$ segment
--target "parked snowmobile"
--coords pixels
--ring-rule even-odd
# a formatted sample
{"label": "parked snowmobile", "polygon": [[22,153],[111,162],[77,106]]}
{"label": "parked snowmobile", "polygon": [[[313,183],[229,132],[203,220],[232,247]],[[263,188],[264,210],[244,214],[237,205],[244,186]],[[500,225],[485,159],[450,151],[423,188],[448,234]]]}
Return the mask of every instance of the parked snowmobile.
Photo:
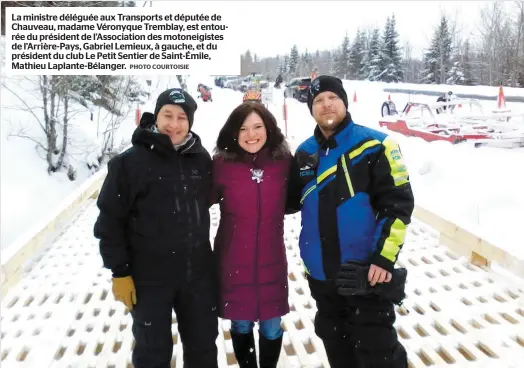
{"label": "parked snowmobile", "polygon": [[260,90],[256,85],[253,84],[248,86],[246,91],[243,96],[243,102],[249,101],[262,103],[262,98]]}
{"label": "parked snowmobile", "polygon": [[197,97],[200,98],[205,102],[209,101],[212,102],[212,96],[210,88],[205,85],[200,83],[199,85],[198,83],[198,87],[197,91],[201,94]]}

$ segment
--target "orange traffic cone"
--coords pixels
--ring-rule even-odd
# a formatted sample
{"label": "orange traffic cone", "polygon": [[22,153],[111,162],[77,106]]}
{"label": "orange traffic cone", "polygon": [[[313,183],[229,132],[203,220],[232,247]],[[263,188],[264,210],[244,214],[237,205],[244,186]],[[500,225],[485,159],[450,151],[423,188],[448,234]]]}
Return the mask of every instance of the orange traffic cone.
{"label": "orange traffic cone", "polygon": [[504,94],[502,85],[499,88],[499,92],[497,102],[498,109],[505,109],[506,107],[506,103]]}
{"label": "orange traffic cone", "polygon": [[388,102],[392,101],[391,100],[390,94],[388,94]]}
{"label": "orange traffic cone", "polygon": [[356,91],[354,93],[353,102],[357,102],[357,98]]}

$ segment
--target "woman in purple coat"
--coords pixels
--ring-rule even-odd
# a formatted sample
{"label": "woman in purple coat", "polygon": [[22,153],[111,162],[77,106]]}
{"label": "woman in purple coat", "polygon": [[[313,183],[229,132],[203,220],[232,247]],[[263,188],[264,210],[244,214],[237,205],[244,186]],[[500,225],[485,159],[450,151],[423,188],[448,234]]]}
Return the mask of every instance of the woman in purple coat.
{"label": "woman in purple coat", "polygon": [[214,249],[219,263],[220,281],[220,301],[219,306],[220,318],[231,319],[231,335],[235,354],[241,368],[257,368],[253,329],[255,321],[259,321],[259,356],[261,368],[276,367],[282,346],[281,317],[289,312],[287,281],[287,264],[284,241],[284,218],[288,175],[292,155],[274,116],[260,103],[247,102],[235,108],[219,133],[213,165],[213,203],[220,203],[221,218],[214,245]]}

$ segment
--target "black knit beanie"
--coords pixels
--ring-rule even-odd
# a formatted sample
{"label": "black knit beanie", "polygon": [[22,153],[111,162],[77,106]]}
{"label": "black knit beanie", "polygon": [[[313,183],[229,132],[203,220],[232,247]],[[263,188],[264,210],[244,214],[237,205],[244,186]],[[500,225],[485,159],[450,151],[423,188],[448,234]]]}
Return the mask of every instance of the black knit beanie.
{"label": "black knit beanie", "polygon": [[160,109],[165,105],[172,104],[181,106],[188,118],[189,126],[189,130],[193,126],[194,114],[197,109],[197,104],[195,100],[187,92],[182,89],[178,88],[173,88],[165,91],[160,94],[157,100],[154,114],[155,122]]}
{"label": "black knit beanie", "polygon": [[327,75],[323,75],[314,79],[311,84],[309,89],[307,102],[309,110],[312,114],[312,106],[314,98],[319,94],[323,92],[329,91],[334,93],[340,97],[344,103],[345,107],[348,108],[348,100],[346,92],[344,89],[342,81],[338,78],[331,76]]}

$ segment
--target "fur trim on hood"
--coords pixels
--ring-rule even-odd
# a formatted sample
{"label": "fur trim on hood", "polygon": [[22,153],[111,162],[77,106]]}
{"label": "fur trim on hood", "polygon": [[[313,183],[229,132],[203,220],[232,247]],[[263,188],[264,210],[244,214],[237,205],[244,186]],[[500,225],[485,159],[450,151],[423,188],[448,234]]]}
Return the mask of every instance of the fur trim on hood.
{"label": "fur trim on hood", "polygon": [[[262,148],[262,150],[266,150],[270,152],[270,157],[274,159],[283,159],[291,155],[290,149],[288,144],[285,138],[278,146],[271,150],[266,147]],[[221,158],[228,161],[235,161],[239,160],[241,156],[245,156],[239,152],[244,152],[249,155],[250,153],[245,152],[244,150],[239,147],[238,152],[226,150],[222,150],[215,147],[214,153],[216,158]]]}

